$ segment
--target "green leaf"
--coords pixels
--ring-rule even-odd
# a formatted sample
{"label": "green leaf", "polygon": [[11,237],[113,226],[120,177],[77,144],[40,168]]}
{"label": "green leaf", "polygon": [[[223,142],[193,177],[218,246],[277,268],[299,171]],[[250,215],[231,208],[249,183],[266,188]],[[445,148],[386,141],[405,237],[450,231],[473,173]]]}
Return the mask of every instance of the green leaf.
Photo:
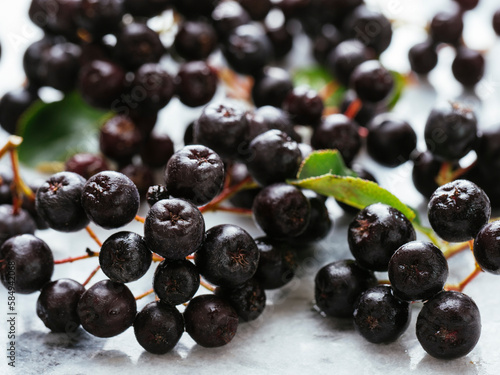
{"label": "green leaf", "polygon": [[396,71],[391,70],[390,72],[393,77],[394,81],[394,88],[391,96],[388,100],[387,104],[387,108],[388,110],[392,110],[396,105],[401,97],[404,89],[406,85],[406,77],[402,74]]}
{"label": "green leaf", "polygon": [[338,200],[357,208],[362,209],[368,205],[380,202],[386,204],[395,208],[402,212],[409,220],[413,220],[416,216],[415,212],[391,193],[374,182],[349,176],[339,176],[330,174],[326,174],[318,177],[313,177],[301,180],[289,181],[293,185],[303,188],[313,190],[321,194],[334,197]]}
{"label": "green leaf", "polygon": [[32,167],[56,161],[64,161],[70,156],[78,152],[98,152],[98,132],[104,118],[110,115],[105,112],[92,108],[84,102],[78,93],[69,93],[60,101],[48,103],[37,102],[27,110],[18,123],[18,134],[23,138],[23,142],[18,149],[20,161],[26,165]]}
{"label": "green leaf", "polygon": [[333,76],[323,67],[319,66],[314,66],[312,67],[302,68],[295,70],[292,74],[294,86],[306,85],[317,91],[321,90],[321,89],[334,80]]}
{"label": "green leaf", "polygon": [[321,150],[312,152],[302,163],[297,176],[297,180],[321,176],[321,175],[330,174],[342,176],[348,176],[357,177],[353,171],[346,167],[341,155],[338,150],[333,150]]}

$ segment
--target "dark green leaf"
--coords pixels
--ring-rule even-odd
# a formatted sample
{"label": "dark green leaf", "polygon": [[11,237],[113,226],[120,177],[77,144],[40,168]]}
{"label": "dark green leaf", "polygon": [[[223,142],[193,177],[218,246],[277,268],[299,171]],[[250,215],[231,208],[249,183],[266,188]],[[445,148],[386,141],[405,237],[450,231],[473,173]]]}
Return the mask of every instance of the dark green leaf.
{"label": "dark green leaf", "polygon": [[88,106],[77,93],[69,93],[60,101],[49,103],[35,103],[22,117],[18,125],[19,136],[23,137],[23,142],[18,150],[20,161],[30,167],[35,167],[44,163],[59,161],[64,161],[70,156],[78,152],[98,152],[98,130],[107,113]]}
{"label": "dark green leaf", "polygon": [[357,208],[362,209],[371,204],[380,202],[386,204],[395,208],[402,212],[409,220],[413,220],[416,215],[414,211],[403,203],[395,196],[375,183],[364,179],[347,176],[338,176],[330,174],[326,174],[322,176],[288,182],[302,188],[313,190],[321,194],[334,197],[338,200]]}
{"label": "dark green leaf", "polygon": [[346,167],[340,153],[336,150],[319,150],[312,153],[304,160],[297,175],[297,179],[306,179],[312,177],[316,177],[327,174],[330,174],[342,176],[349,176],[356,177],[356,175],[353,171]]}

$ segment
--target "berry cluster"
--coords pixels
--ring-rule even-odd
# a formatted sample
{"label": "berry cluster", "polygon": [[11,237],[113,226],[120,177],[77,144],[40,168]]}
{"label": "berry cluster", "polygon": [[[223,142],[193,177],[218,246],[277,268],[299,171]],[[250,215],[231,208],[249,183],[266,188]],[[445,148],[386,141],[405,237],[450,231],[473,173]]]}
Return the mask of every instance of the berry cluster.
{"label": "berry cluster", "polygon": [[[424,305],[418,316],[416,327],[417,337],[423,348],[431,355],[438,358],[457,358],[470,352],[479,340],[481,325],[479,310],[473,300],[461,292],[461,287],[445,286],[449,271],[446,257],[438,247],[430,242],[416,241],[415,231],[411,223],[400,211],[379,202],[368,206],[355,216],[348,229],[348,243],[355,260],[343,260],[330,263],[319,270],[315,279],[315,296],[317,307],[326,315],[336,317],[352,317],[357,331],[367,340],[374,343],[393,342],[408,328],[410,320],[409,302],[423,301]],[[480,269],[497,274],[500,267],[498,239],[498,221],[489,222],[491,211],[489,198],[480,187],[467,180],[456,180],[438,188],[431,196],[428,206],[429,221],[435,232],[443,239],[453,242],[474,241],[473,250],[478,266],[475,275]],[[390,285],[378,285],[373,271],[387,271]]]}
{"label": "berry cluster", "polygon": [[449,45],[457,51],[451,67],[454,78],[466,88],[472,88],[482,79],[485,69],[485,60],[482,53],[467,47],[464,43],[462,38],[462,34],[464,27],[464,14],[477,6],[479,0],[455,0],[455,4],[451,4],[450,9],[438,13],[433,17],[429,27],[429,39],[416,45],[409,50],[409,59],[412,70],[419,74],[426,74],[433,70],[437,64],[438,60],[438,49],[443,45]]}

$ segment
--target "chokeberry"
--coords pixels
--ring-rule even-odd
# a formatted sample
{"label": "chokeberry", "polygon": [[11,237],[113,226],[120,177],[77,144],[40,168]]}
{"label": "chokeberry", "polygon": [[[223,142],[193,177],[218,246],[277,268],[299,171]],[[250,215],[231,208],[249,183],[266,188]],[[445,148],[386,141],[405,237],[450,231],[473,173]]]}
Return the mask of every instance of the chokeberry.
{"label": "chokeberry", "polygon": [[417,44],[410,48],[408,55],[411,68],[413,71],[419,74],[426,74],[436,67],[438,61],[438,57],[436,49],[435,44],[432,40],[428,40]]}
{"label": "chokeberry", "polygon": [[208,281],[216,285],[232,287],[242,284],[251,278],[256,272],[259,260],[260,254],[256,244],[252,237],[243,229],[238,226],[230,224],[223,224],[210,228],[206,233],[205,239],[201,247],[195,254],[195,263],[201,275]]}
{"label": "chokeberry", "polygon": [[274,289],[279,288],[285,285],[293,279],[298,264],[296,258],[295,254],[291,249],[290,245],[283,241],[275,240],[268,237],[258,237],[255,241],[260,253],[259,263],[255,274],[255,278],[264,289]]}
{"label": "chokeberry", "polygon": [[165,260],[160,263],[156,269],[153,281],[153,288],[157,296],[162,302],[173,305],[181,304],[189,301],[194,296],[198,289],[200,284],[200,275],[195,265],[191,262],[185,259],[178,260]]}
{"label": "chokeberry", "polygon": [[174,43],[175,51],[183,58],[189,60],[204,60],[216,49],[218,40],[216,32],[211,24],[204,21],[188,20],[182,22],[175,37]]}
{"label": "chokeberry", "polygon": [[323,101],[315,90],[312,89],[307,86],[299,86],[291,90],[285,98],[282,105],[282,108],[289,113],[292,120],[295,124],[315,126],[320,122],[323,113],[324,107]]}
{"label": "chokeberry", "polygon": [[411,154],[416,147],[417,143],[417,135],[409,123],[390,114],[380,114],[373,118],[367,127],[369,131],[367,139],[367,151],[372,158],[381,164],[390,167],[395,167],[400,165],[409,160]]}
{"label": "chokeberry", "polygon": [[485,60],[483,56],[480,52],[464,47],[460,47],[452,64],[452,71],[455,78],[463,85],[467,87],[473,87],[480,81],[484,74],[485,68]]}
{"label": "chokeberry", "polygon": [[348,241],[351,252],[361,266],[376,271],[386,271],[391,257],[398,248],[406,243],[416,239],[416,233],[411,223],[401,212],[394,208],[381,203],[377,203],[368,206],[359,212],[350,224],[348,230]]}
{"label": "chokeberry", "polygon": [[175,86],[176,94],[181,102],[187,106],[192,107],[198,107],[207,104],[213,97],[217,88],[217,75],[214,69],[205,62],[203,61],[191,61],[181,65],[175,79]]}
{"label": "chokeberry", "polygon": [[473,249],[475,259],[479,266],[485,271],[495,274],[500,274],[500,221],[496,220],[487,224],[480,230],[475,239]]}
{"label": "chokeberry", "polygon": [[25,111],[38,99],[38,95],[25,88],[15,89],[4,94],[0,100],[0,125],[5,131],[11,134],[17,134],[17,124],[20,118]]}
{"label": "chokeberry", "polygon": [[160,185],[153,185],[148,188],[148,190],[146,194],[146,198],[147,202],[150,207],[157,203],[159,201],[163,199],[168,199],[170,196],[168,192],[165,187],[166,186]]}
{"label": "chokeberry", "polygon": [[326,65],[330,71],[339,82],[346,86],[348,86],[352,73],[359,64],[375,57],[375,53],[361,42],[355,39],[349,39],[338,44],[328,55]]}
{"label": "chokeberry", "polygon": [[80,175],[85,179],[91,178],[94,174],[111,169],[103,156],[97,154],[83,153],[77,153],[72,156],[66,160],[65,165],[65,171],[76,173]]}
{"label": "chokeberry", "polygon": [[77,306],[82,294],[85,292],[85,288],[79,283],[71,279],[59,279],[45,285],[42,289],[37,301],[36,309],[37,315],[40,318],[47,328],[54,332],[60,332],[73,333],[80,325],[80,320],[77,311]]}
{"label": "chokeberry", "polygon": [[152,261],[152,253],[148,248],[143,237],[133,232],[122,231],[113,234],[103,243],[99,255],[99,263],[104,274],[113,281],[117,282],[126,283],[140,279],[148,270]]}
{"label": "chokeberry", "polygon": [[437,13],[433,18],[430,25],[430,34],[434,42],[439,43],[457,44],[461,38],[464,25],[462,17],[462,13],[457,10],[450,10],[452,11],[441,12]]}
{"label": "chokeberry", "polygon": [[425,140],[428,150],[440,159],[450,161],[458,160],[467,154],[473,147],[477,139],[477,120],[473,110],[458,103],[447,103],[432,110],[429,115],[426,123],[424,132]]}
{"label": "chokeberry", "polygon": [[138,70],[135,72],[134,79],[131,84],[132,90],[132,97],[136,99],[138,111],[145,114],[157,112],[168,104],[173,96],[175,91],[174,80],[169,73],[158,64],[154,63],[147,63],[140,66]]}
{"label": "chokeberry", "polygon": [[39,290],[51,279],[54,267],[54,261],[52,251],[44,241],[31,234],[23,234],[9,238],[0,248],[0,280],[6,288],[15,290],[15,293],[25,294],[29,294]]}
{"label": "chokeberry", "polygon": [[205,224],[202,213],[191,203],[182,199],[165,199],[159,201],[152,206],[146,217],[144,229],[144,236],[149,249],[169,260],[182,259],[197,250],[204,239],[205,229]]}
{"label": "chokeberry", "polygon": [[81,197],[86,181],[84,177],[72,172],[60,172],[53,175],[40,186],[36,195],[36,208],[38,213],[50,227],[56,230],[64,232],[76,232],[86,227],[90,223],[82,205]]}
{"label": "chokeberry", "polygon": [[220,157],[211,149],[202,145],[183,146],[184,147],[172,155],[167,164],[165,171],[165,184],[168,191],[173,197],[186,199],[198,206],[208,203],[220,193],[223,187],[224,179],[224,166]]}
{"label": "chokeberry", "polygon": [[381,65],[379,61],[375,60],[369,60],[359,64],[353,71],[350,80],[351,87],[355,90],[357,95],[362,101],[373,102],[379,102],[386,98],[393,88],[394,84],[394,80],[390,72]]}
{"label": "chokeberry", "polygon": [[389,262],[388,273],[392,288],[396,297],[406,301],[427,300],[431,298],[436,294],[443,290],[449,272],[447,262],[441,250],[429,242],[413,241],[403,245],[394,253]]}
{"label": "chokeberry", "polygon": [[255,180],[257,182],[262,185],[269,185],[273,183],[282,182],[289,178],[294,178],[300,166],[302,160],[302,156],[297,143],[281,130],[273,129],[259,135],[250,142],[249,149],[249,156],[247,157],[246,164],[249,172]]}
{"label": "chokeberry", "polygon": [[315,279],[315,298],[318,308],[324,313],[329,316],[345,318],[352,317],[354,309],[355,303],[361,294],[368,289],[377,285],[377,280],[372,271],[367,270],[359,266],[357,262],[353,260],[341,260],[326,265],[317,272]]}
{"label": "chokeberry", "polygon": [[358,132],[359,127],[355,122],[344,115],[340,114],[334,114],[324,117],[319,126],[314,129],[310,144],[316,149],[337,149],[340,153],[346,164],[350,165],[361,148],[361,138]]}
{"label": "chokeberry", "polygon": [[26,234],[34,234],[36,229],[36,224],[34,220],[25,209],[14,210],[14,207],[10,204],[0,204],[0,246],[8,239],[17,235]]}
{"label": "chokeberry", "polygon": [[121,115],[115,115],[104,123],[100,130],[99,145],[102,153],[109,158],[119,162],[128,162],[133,156],[139,152],[142,140],[141,132],[129,117]]}
{"label": "chokeberry", "polygon": [[293,83],[290,74],[282,68],[269,66],[264,68],[262,73],[255,77],[255,81],[252,90],[252,98],[256,107],[259,107],[269,105],[280,108],[288,93],[293,90]]}
{"label": "chokeberry", "polygon": [[105,171],[96,174],[87,181],[83,188],[81,201],[84,209],[89,219],[98,225],[107,229],[118,228],[132,221],[135,217],[139,208],[140,199],[138,189],[128,177],[121,173],[112,171]]}
{"label": "chokeberry", "polygon": [[115,336],[123,332],[133,324],[137,311],[136,301],[132,293],[126,285],[108,280],[103,280],[96,283],[83,293],[77,305],[77,312],[83,328],[92,335],[99,337],[110,337]]}
{"label": "chokeberry", "polygon": [[282,183],[277,183],[266,187],[261,190],[254,200],[252,208],[254,219],[260,228],[270,237],[281,239],[291,237],[296,237],[305,231],[310,219],[310,203],[303,193],[296,187]]}
{"label": "chokeberry", "polygon": [[220,297],[213,295],[201,295],[192,299],[189,303],[184,312],[185,329],[192,339],[198,344],[204,347],[219,347],[227,344],[232,340],[236,333],[238,326],[238,314],[228,301]]}
{"label": "chokeberry", "polygon": [[184,331],[184,322],[182,314],[175,307],[155,301],[146,305],[137,315],[133,324],[135,337],[140,345],[149,352],[155,354],[164,354],[172,350],[180,339]]}
{"label": "chokeberry", "polygon": [[355,328],[364,338],[373,343],[386,343],[394,341],[408,328],[411,315],[411,311],[408,302],[402,301],[394,296],[390,287],[385,285],[380,285],[371,288],[362,293],[355,305],[353,315]]}
{"label": "chokeberry", "polygon": [[215,295],[220,296],[228,301],[236,311],[240,319],[244,321],[251,321],[257,319],[262,313],[266,304],[266,296],[264,288],[261,285],[254,277],[243,284],[235,287],[218,287],[215,291]]}
{"label": "chokeberry", "polygon": [[416,332],[417,338],[426,352],[434,357],[444,359],[452,359],[464,356],[470,352],[475,346],[479,339],[481,332],[481,320],[479,310],[474,301],[468,296],[462,293],[454,291],[445,291],[440,293],[425,303],[417,318],[416,327]]}
{"label": "chokeberry", "polygon": [[434,192],[430,198],[428,205],[428,216],[431,226],[438,235],[445,240],[451,242],[458,242],[467,241],[473,239],[484,225],[487,224],[491,214],[491,206],[489,198],[481,188],[472,182],[467,180],[459,179],[441,186]]}

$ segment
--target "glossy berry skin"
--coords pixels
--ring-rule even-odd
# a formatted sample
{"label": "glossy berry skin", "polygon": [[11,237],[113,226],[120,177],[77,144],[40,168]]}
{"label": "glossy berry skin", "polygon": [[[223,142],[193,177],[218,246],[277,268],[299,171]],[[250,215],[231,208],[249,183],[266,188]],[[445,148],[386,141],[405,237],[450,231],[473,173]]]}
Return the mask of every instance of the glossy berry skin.
{"label": "glossy berry skin", "polygon": [[247,113],[248,128],[246,137],[249,142],[259,135],[271,129],[278,129],[285,133],[293,139],[296,140],[297,134],[294,129],[294,126],[287,112],[275,107],[269,105],[265,105]]}
{"label": "glossy berry skin", "polygon": [[442,166],[442,162],[436,159],[428,150],[424,152],[420,152],[412,155],[413,166],[412,173],[412,180],[416,189],[426,198],[428,199],[439,186],[436,181],[436,179]]}
{"label": "glossy berry skin", "polygon": [[289,178],[294,178],[300,166],[302,160],[302,156],[297,143],[281,130],[273,129],[259,135],[250,142],[249,149],[249,155],[246,161],[246,164],[249,172],[255,180],[257,182],[262,185],[269,185],[273,183],[282,182]]}
{"label": "glossy berry skin", "polygon": [[192,203],[182,199],[165,199],[159,201],[151,207],[146,217],[144,229],[144,235],[148,248],[152,251],[170,260],[183,259],[188,255],[197,250],[203,241],[205,232],[205,223],[202,214]]}
{"label": "glossy berry skin", "polygon": [[358,65],[352,73],[350,80],[350,86],[355,90],[357,95],[362,101],[373,102],[380,102],[386,98],[393,88],[394,84],[394,80],[390,72],[381,65],[379,61],[375,60],[368,60]]}
{"label": "glossy berry skin", "polygon": [[93,154],[87,153],[77,153],[72,156],[66,160],[65,165],[65,171],[76,173],[87,179],[91,177],[95,174],[110,169],[109,165],[104,158],[100,155]]}
{"label": "glossy berry skin", "polygon": [[254,240],[245,230],[238,226],[230,224],[223,224],[210,228],[206,233],[205,240],[200,248],[195,254],[195,263],[201,275],[209,282],[219,286],[224,286],[233,287],[242,284],[251,278],[256,272],[259,260],[260,254]]}
{"label": "glossy berry skin", "polygon": [[333,224],[333,222],[329,215],[329,211],[325,204],[325,197],[311,190],[302,190],[303,194],[308,198],[311,207],[311,211],[309,223],[304,232],[295,239],[301,242],[315,242],[324,238],[329,234]]}
{"label": "glossy berry skin", "polygon": [[288,93],[283,102],[282,107],[286,112],[288,112],[292,120],[296,124],[314,126],[318,124],[321,119],[324,108],[324,103],[316,91],[306,86],[298,86]]}
{"label": "glossy berry skin", "polygon": [[355,122],[344,115],[340,114],[333,114],[324,118],[321,122],[318,127],[314,129],[310,144],[317,150],[326,149],[337,149],[342,156],[346,164],[350,165],[361,148],[361,139],[358,132],[359,127]]}
{"label": "glossy berry skin", "polygon": [[255,276],[255,278],[264,289],[276,289],[285,285],[293,279],[297,265],[295,253],[291,250],[291,246],[282,241],[274,240],[268,237],[260,237],[254,240],[260,252],[259,264]]}
{"label": "glossy berry skin", "polygon": [[119,169],[119,173],[121,173],[128,177],[136,186],[140,196],[140,198],[142,201],[145,197],[150,186],[155,183],[155,176],[153,170],[149,166],[142,164],[129,164]]}
{"label": "glossy berry skin", "polygon": [[378,56],[379,55],[388,48],[392,38],[392,29],[390,21],[381,13],[371,10],[365,6],[359,6],[353,10],[345,22],[344,28],[349,38],[355,38],[359,40],[368,47],[372,48]]}
{"label": "glossy berry skin", "polygon": [[411,317],[411,310],[408,302],[402,301],[394,296],[390,287],[385,285],[380,285],[369,289],[362,293],[355,305],[353,316],[354,325],[358,333],[371,343],[387,343],[395,341],[398,337],[402,335],[409,325]]}
{"label": "glossy berry skin", "polygon": [[[379,111],[379,107],[377,103],[364,102],[356,115],[353,119],[357,124],[361,126],[366,127],[372,119]],[[340,106],[340,113],[346,113],[350,105],[358,98],[355,91],[351,89],[349,89],[344,96],[344,97]]]}
{"label": "glossy berry skin", "polygon": [[[31,217],[34,221],[38,230],[44,230],[49,228],[49,227],[45,220],[40,216],[36,208],[36,199],[32,200],[28,198],[24,198],[22,203],[21,208],[28,212]],[[35,180],[28,183],[31,191],[36,192],[42,184],[44,180]],[[0,177],[1,179],[1,174]],[[1,196],[1,191],[0,193]],[[1,186],[0,189],[1,190]]]}
{"label": "glossy berry skin", "polygon": [[479,310],[474,301],[468,296],[462,293],[454,291],[445,291],[440,293],[425,303],[417,318],[416,327],[416,332],[417,338],[424,349],[427,353],[434,357],[442,359],[451,359],[461,357],[467,355],[475,346],[479,339],[481,332],[481,320]]}
{"label": "glossy berry skin", "polygon": [[374,160],[387,167],[395,167],[400,165],[409,160],[411,154],[417,145],[417,136],[411,125],[407,122],[391,114],[387,113],[378,115],[374,117],[367,127],[369,131],[366,143],[368,153]]}
{"label": "glossy berry skin", "polygon": [[237,0],[242,6],[249,14],[253,20],[263,20],[271,9],[272,7],[272,0]]}
{"label": "glossy berry skin", "polygon": [[78,45],[71,43],[58,43],[48,49],[44,58],[45,68],[46,69],[45,84],[56,89],[66,93],[74,89],[76,80],[78,76],[80,65],[79,61],[82,53],[81,49]]}
{"label": "glossy berry skin", "polygon": [[310,217],[310,203],[303,193],[295,187],[284,183],[277,183],[266,187],[261,190],[254,200],[252,208],[254,220],[258,225],[269,237],[280,239],[298,236],[306,230]]}
{"label": "glossy berry skin", "polygon": [[132,232],[123,231],[115,233],[106,239],[101,248],[99,255],[99,263],[104,274],[111,280],[116,282],[127,283],[140,279],[148,270],[152,261],[152,252],[147,248],[144,238],[137,234]]}
{"label": "glossy berry skin", "polygon": [[139,207],[140,199],[138,190],[131,180],[122,173],[111,171],[104,171],[95,175],[88,180],[83,188],[81,201],[84,209],[89,219],[98,225],[106,229],[118,228],[132,221],[135,217]]}
{"label": "glossy berry skin", "polygon": [[274,9],[264,21],[265,32],[267,37],[271,43],[274,57],[275,60],[280,60],[287,56],[293,47],[294,36],[286,20],[287,19],[276,17],[282,13],[278,10]]}
{"label": "glossy berry skin", "polygon": [[159,35],[145,24],[133,22],[125,25],[117,35],[117,40],[115,48],[116,58],[126,67],[133,70],[138,68],[145,63],[157,63],[163,55],[165,50],[159,37]]}
{"label": "glossy berry skin", "polygon": [[76,232],[86,227],[90,223],[82,205],[81,197],[86,181],[83,177],[78,174],[71,172],[60,172],[53,175],[41,185],[36,194],[36,209],[38,213],[50,227],[58,231],[67,232]]}
{"label": "glossy berry skin", "polygon": [[461,47],[457,50],[457,54],[452,64],[452,71],[454,76],[460,83],[466,87],[473,87],[482,79],[485,69],[485,59],[481,53],[465,47]]}
{"label": "glossy berry skin", "polygon": [[268,105],[281,108],[282,104],[289,92],[293,90],[293,85],[290,73],[281,68],[269,66],[264,68],[262,72],[256,77],[252,90],[252,98],[256,107]]}
{"label": "glossy berry skin", "polygon": [[0,98],[0,125],[5,131],[11,134],[17,134],[17,124],[19,119],[26,110],[38,99],[38,95],[24,88],[13,90],[6,93]]}
{"label": "glossy berry skin", "polygon": [[92,335],[99,337],[110,337],[115,336],[123,332],[133,324],[137,311],[136,302],[134,296],[125,284],[115,282],[108,280],[103,280],[96,283],[83,293],[77,305],[77,312],[83,328]]}
{"label": "glossy berry skin", "polygon": [[10,204],[0,204],[0,246],[8,239],[17,235],[26,234],[34,234],[36,229],[37,229],[35,221],[25,209],[20,209],[15,215],[13,206]]}
{"label": "glossy berry skin", "polygon": [[150,207],[152,206],[159,201],[164,199],[168,199],[170,196],[168,192],[165,187],[166,186],[160,185],[153,185],[148,188],[148,190],[146,194],[146,200],[148,204]]}
{"label": "glossy berry skin", "polygon": [[437,158],[444,160],[451,161],[458,160],[464,156],[473,148],[477,138],[477,118],[472,110],[457,103],[447,103],[432,110],[429,115],[425,127],[424,134],[427,147]]}
{"label": "glossy berry skin", "polygon": [[394,253],[389,262],[388,273],[392,288],[396,297],[406,301],[428,300],[438,293],[443,290],[449,272],[447,262],[441,250],[430,242],[412,241],[402,246]]}
{"label": "glossy berry skin", "polygon": [[142,140],[142,134],[138,128],[128,116],[118,115],[112,117],[103,124],[100,130],[99,143],[100,150],[105,156],[118,162],[128,162],[133,156],[139,152]]}
{"label": "glossy berry skin", "polygon": [[236,333],[238,326],[238,314],[228,301],[220,297],[213,295],[201,295],[192,299],[189,303],[184,312],[185,330],[198,345],[205,347],[219,347],[227,344],[232,340]]}
{"label": "glossy berry skin", "polygon": [[439,43],[446,43],[454,45],[458,43],[462,35],[464,25],[461,13],[455,10],[445,12],[438,12],[433,18],[430,25],[430,34],[434,42]]}
{"label": "glossy berry skin", "polygon": [[482,270],[495,274],[500,274],[500,242],[498,239],[500,236],[500,221],[496,220],[485,225],[479,232],[474,241],[473,252],[476,261]]}
{"label": "glossy berry skin", "polygon": [[158,298],[164,303],[172,305],[178,305],[189,301],[196,293],[200,285],[200,275],[195,265],[191,262],[185,259],[171,261],[165,260],[160,263],[156,269],[153,281],[153,288]]}
{"label": "glossy berry skin", "polygon": [[408,55],[409,60],[412,71],[413,71],[419,74],[426,74],[436,67],[438,61],[438,57],[435,45],[432,40],[428,40],[417,44],[410,48]]}
{"label": "glossy berry skin", "polygon": [[146,305],[137,315],[133,324],[135,337],[140,345],[147,351],[154,354],[165,354],[173,349],[180,339],[184,331],[184,322],[182,314],[174,306],[170,306],[157,301],[155,301]]}
{"label": "glossy berry skin", "polygon": [[213,150],[224,159],[233,159],[237,157],[241,149],[245,144],[247,125],[246,113],[243,109],[235,106],[218,103],[213,103],[205,107],[200,116],[194,125],[194,142],[207,146]]}
{"label": "glossy berry skin", "polygon": [[369,271],[361,267],[353,260],[341,260],[326,265],[317,272],[315,279],[315,296],[316,304],[322,312],[329,316],[344,318],[352,317],[355,303],[361,294],[368,289],[377,285],[377,280],[372,271]]}
{"label": "glossy berry skin", "polygon": [[270,62],[273,56],[273,47],[271,42],[268,37],[262,29],[252,24],[247,24],[236,27],[228,36],[223,46],[223,52],[226,59],[230,66],[238,73],[249,75],[256,75],[266,65]]}
{"label": "glossy berry skin", "polygon": [[479,1],[480,0],[455,0],[458,4],[463,10],[471,10],[475,8],[478,5]]}
{"label": "glossy berry skin", "polygon": [[220,157],[214,151],[207,147],[200,145],[192,145],[190,146],[185,146],[174,154],[168,161],[165,171],[165,184],[168,191],[173,197],[186,199],[198,206],[208,203],[220,193],[223,187],[224,179],[224,165]]}
{"label": "glossy berry skin", "polygon": [[359,64],[375,57],[374,52],[366,47],[362,42],[353,39],[342,41],[334,50],[332,50],[328,56],[326,64],[330,72],[334,75],[337,80],[345,86],[349,85],[351,74]]}
{"label": "glossy berry skin", "polygon": [[77,305],[81,295],[85,292],[85,288],[79,283],[71,279],[60,279],[46,284],[42,289],[37,301],[36,309],[37,315],[40,318],[47,328],[54,332],[66,332],[67,334],[74,333],[80,325],[80,320],[77,311]]}
{"label": "glossy berry skin", "polygon": [[125,92],[125,78],[126,72],[121,66],[110,61],[100,60],[95,60],[81,67],[78,79],[78,88],[84,100],[91,105],[97,107],[107,109],[113,106],[113,103],[119,103],[119,97]]}
{"label": "glossy berry skin", "polygon": [[39,290],[51,279],[54,267],[54,261],[52,251],[44,241],[31,234],[23,234],[9,238],[0,248],[0,280],[5,287],[10,290],[14,287],[15,293],[24,294],[29,294]]}
{"label": "glossy berry skin", "polygon": [[205,60],[217,47],[218,38],[215,30],[212,25],[203,21],[187,20],[182,22],[175,37],[174,43],[175,51],[183,58],[187,60]]}
{"label": "glossy berry skin", "polygon": [[214,292],[216,296],[219,296],[227,300],[233,307],[241,320],[247,322],[257,319],[262,313],[266,304],[266,296],[264,288],[261,285],[256,279],[252,278],[240,286],[232,287],[218,287]]}
{"label": "glossy berry skin", "polygon": [[342,34],[334,25],[327,23],[321,27],[320,33],[314,38],[313,43],[312,51],[313,55],[317,62],[321,64],[325,64],[329,53],[342,41]]}
{"label": "glossy berry skin", "polygon": [[211,14],[211,19],[218,34],[221,39],[226,39],[233,30],[239,26],[248,24],[251,20],[250,16],[246,10],[236,1],[231,1],[227,2],[219,2]]}
{"label": "glossy berry skin", "polygon": [[142,65],[135,73],[134,79],[131,84],[132,90],[137,90],[135,94],[137,98],[138,111],[147,114],[158,111],[163,108],[169,103],[175,92],[174,80],[169,73],[158,64],[154,63],[148,63]]}
{"label": "glossy berry skin", "polygon": [[47,51],[57,42],[52,37],[46,36],[41,39],[29,45],[26,49],[23,56],[23,68],[29,83],[30,87],[40,87],[45,85],[46,79],[46,61],[45,56],[47,55]]}
{"label": "glossy berry skin", "polygon": [[92,34],[95,39],[107,34],[111,34],[117,32],[124,13],[123,0],[81,0],[80,10],[76,19],[77,24],[88,32]]}
{"label": "glossy berry skin", "polygon": [[489,198],[483,190],[471,181],[460,179],[441,186],[434,192],[429,201],[428,206],[428,215],[429,221],[434,231],[443,239],[450,242],[461,242],[473,239],[484,225],[488,223],[491,213],[491,207]]}
{"label": "glossy berry skin", "polygon": [[181,65],[175,78],[176,94],[180,101],[187,106],[192,107],[198,107],[207,104],[213,97],[217,88],[218,77],[214,69],[205,62],[203,61],[191,61]]}
{"label": "glossy berry skin", "polygon": [[351,252],[361,266],[374,271],[387,271],[388,264],[391,257],[398,248],[406,243],[416,239],[416,233],[411,223],[401,212],[394,208],[381,203],[376,203],[366,207],[358,213],[349,226],[348,231],[348,241]]}

